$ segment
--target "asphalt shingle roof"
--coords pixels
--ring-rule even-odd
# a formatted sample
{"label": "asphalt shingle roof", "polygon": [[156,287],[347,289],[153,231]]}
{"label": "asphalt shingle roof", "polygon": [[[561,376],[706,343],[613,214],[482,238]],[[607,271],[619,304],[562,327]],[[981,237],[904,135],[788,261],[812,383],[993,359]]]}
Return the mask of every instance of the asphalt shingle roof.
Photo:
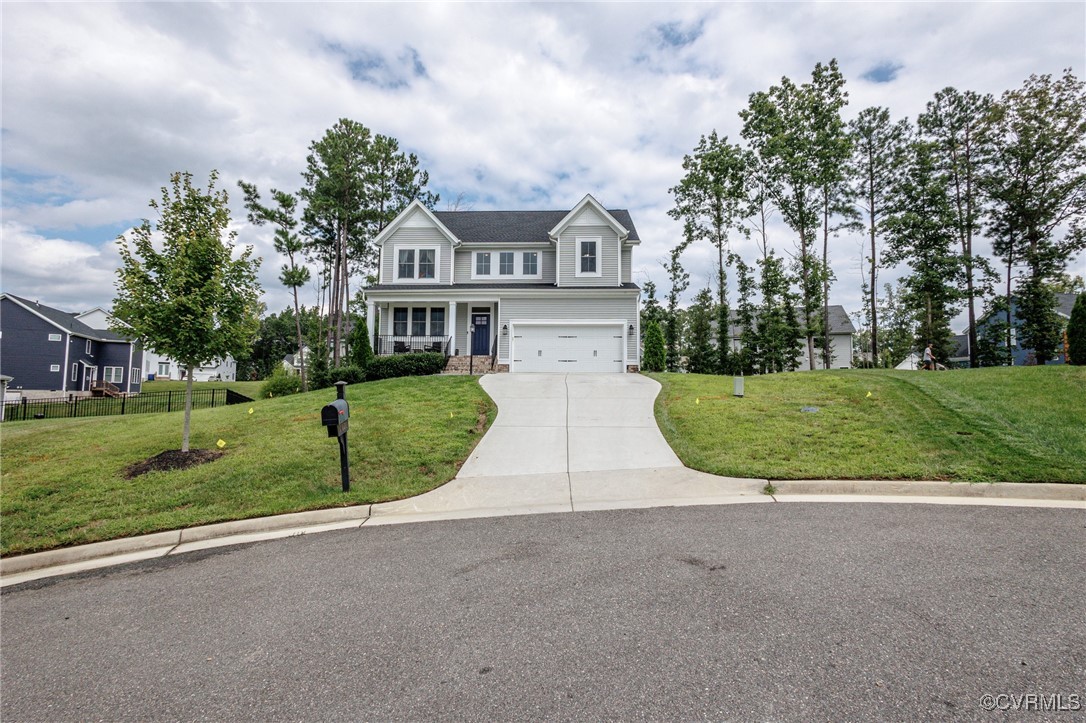
{"label": "asphalt shingle roof", "polygon": [[69,313],[32,301],[7,293],[7,296],[51,321],[62,328],[78,336],[98,341],[111,342],[127,342],[128,340],[110,331],[94,329],[75,318]]}
{"label": "asphalt shingle roof", "polygon": [[[467,243],[536,243],[549,241],[548,232],[556,226],[570,213],[566,211],[437,211],[433,214],[460,240]],[[607,210],[617,221],[629,231],[629,240],[640,241],[628,211],[623,209]]]}
{"label": "asphalt shingle roof", "polygon": [[[367,287],[366,291],[386,291],[451,290],[474,289],[484,290],[505,289],[557,289],[556,284],[543,282],[476,282],[474,283],[436,284],[380,284]],[[631,289],[635,290],[640,288],[636,283],[625,282],[619,286],[588,286],[562,287],[562,290],[578,291],[587,289],[594,290],[602,289],[611,290],[620,289],[627,290]]]}

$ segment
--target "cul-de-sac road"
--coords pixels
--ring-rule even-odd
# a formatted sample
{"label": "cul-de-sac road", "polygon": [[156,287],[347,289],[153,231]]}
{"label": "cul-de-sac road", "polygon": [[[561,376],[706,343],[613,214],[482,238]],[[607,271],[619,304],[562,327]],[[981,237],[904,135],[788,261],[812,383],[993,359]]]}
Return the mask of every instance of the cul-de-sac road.
{"label": "cul-de-sac road", "polygon": [[1086,673],[1085,565],[1086,517],[1081,510],[947,505],[794,503],[643,509],[429,522],[347,530],[217,549],[12,586],[3,590],[0,715],[5,722],[36,720],[739,720],[992,720],[985,705],[1011,705],[1010,695],[1057,695],[1064,712],[1018,712],[1018,720],[1082,720]]}

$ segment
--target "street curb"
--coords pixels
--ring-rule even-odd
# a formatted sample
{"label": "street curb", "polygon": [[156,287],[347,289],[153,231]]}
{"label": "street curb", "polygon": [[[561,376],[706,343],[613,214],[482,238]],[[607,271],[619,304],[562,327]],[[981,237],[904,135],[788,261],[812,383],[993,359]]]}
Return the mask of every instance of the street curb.
{"label": "street curb", "polygon": [[49,567],[54,567],[163,548],[168,550],[183,544],[239,535],[284,530],[347,521],[365,522],[370,516],[371,504],[294,513],[213,524],[95,543],[0,559],[0,577],[18,574]]}
{"label": "street curb", "polygon": [[931,481],[841,480],[770,480],[770,484],[775,488],[774,496],[801,495],[849,495],[939,497],[950,497],[1060,501],[1086,501],[1086,484],[1040,483],[983,483]]}

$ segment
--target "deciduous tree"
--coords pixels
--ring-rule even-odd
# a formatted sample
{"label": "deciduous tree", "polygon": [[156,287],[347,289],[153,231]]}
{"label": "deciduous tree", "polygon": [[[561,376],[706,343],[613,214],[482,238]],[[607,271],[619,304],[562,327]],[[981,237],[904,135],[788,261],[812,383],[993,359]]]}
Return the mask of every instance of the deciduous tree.
{"label": "deciduous tree", "polygon": [[[230,220],[227,192],[214,188],[219,174],[212,170],[206,191],[193,186],[191,172],[172,173],[169,187],[162,187],[160,198],[149,203],[158,216],[154,224],[147,218],[130,232],[131,239],[122,234],[117,241],[122,264],[117,273],[117,295],[112,306],[121,332],[137,335],[147,349],[174,359],[190,370],[211,359],[242,354],[257,330],[260,287],[255,276],[260,260],[251,258],[252,247],[245,247],[236,260],[233,256],[236,232],[228,231]],[[192,376],[187,374],[182,442],[182,452],[189,452]],[[155,247],[158,236],[162,242],[160,251]]]}

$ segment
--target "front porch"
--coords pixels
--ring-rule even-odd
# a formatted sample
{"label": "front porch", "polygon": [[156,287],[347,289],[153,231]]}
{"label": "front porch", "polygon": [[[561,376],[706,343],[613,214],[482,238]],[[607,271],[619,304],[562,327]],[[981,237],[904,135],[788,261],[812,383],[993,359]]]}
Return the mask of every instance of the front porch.
{"label": "front porch", "polygon": [[413,296],[386,301],[375,299],[368,304],[367,317],[369,321],[373,352],[377,357],[420,352],[442,353],[446,359],[446,373],[459,374],[476,374],[508,370],[508,364],[497,364],[499,340],[497,299],[480,300],[468,299],[459,301],[419,299]]}

